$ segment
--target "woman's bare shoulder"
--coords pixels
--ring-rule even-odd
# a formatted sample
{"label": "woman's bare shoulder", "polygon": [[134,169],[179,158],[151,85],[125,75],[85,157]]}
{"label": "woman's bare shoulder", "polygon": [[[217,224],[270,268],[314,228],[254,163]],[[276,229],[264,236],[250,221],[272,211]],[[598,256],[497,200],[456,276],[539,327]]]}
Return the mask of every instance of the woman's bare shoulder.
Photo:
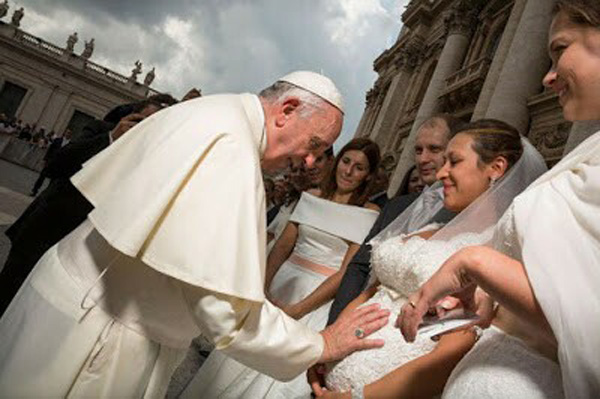
{"label": "woman's bare shoulder", "polygon": [[364,208],[373,210],[379,212],[381,211],[380,207],[373,203],[369,202],[367,202],[366,204],[365,202]]}

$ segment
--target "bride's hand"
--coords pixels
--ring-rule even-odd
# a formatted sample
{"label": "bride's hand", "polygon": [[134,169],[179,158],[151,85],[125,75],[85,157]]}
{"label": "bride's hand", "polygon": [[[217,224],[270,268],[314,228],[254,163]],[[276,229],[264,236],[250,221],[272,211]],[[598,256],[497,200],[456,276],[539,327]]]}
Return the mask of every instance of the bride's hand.
{"label": "bride's hand", "polygon": [[488,320],[487,313],[490,313],[488,303],[475,296],[477,286],[466,272],[466,266],[474,257],[478,255],[479,247],[468,247],[459,251],[449,258],[431,278],[415,293],[410,296],[409,300],[402,308],[400,315],[397,319],[396,324],[400,329],[407,342],[413,342],[422,319],[429,309],[435,306],[438,301],[448,295],[452,295],[460,299],[465,309],[474,311]]}

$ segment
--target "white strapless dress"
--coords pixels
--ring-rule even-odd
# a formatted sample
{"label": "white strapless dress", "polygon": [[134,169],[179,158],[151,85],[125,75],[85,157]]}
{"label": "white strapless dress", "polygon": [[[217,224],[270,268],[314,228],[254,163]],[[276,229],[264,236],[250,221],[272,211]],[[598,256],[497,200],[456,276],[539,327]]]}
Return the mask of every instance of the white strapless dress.
{"label": "white strapless dress", "polygon": [[[481,235],[467,233],[458,236],[447,242],[427,240],[414,236],[403,242],[403,237],[393,237],[383,242],[373,251],[372,258],[373,271],[381,284],[376,294],[362,306],[377,303],[391,310],[390,320],[396,320],[401,307],[407,300],[407,296],[413,292],[430,277],[442,264],[449,257],[461,248],[480,243]],[[356,352],[334,365],[326,376],[327,388],[337,391],[348,391],[352,388],[366,385],[379,379],[402,365],[431,351],[437,345],[430,339],[417,336],[415,343],[406,343],[399,330],[391,322],[369,337],[385,339],[385,347],[364,351]],[[425,229],[433,229],[429,226]]]}

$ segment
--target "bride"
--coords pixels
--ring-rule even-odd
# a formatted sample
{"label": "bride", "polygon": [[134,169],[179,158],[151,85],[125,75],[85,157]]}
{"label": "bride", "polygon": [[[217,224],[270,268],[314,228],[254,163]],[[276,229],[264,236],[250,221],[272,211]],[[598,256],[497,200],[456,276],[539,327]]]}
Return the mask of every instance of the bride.
{"label": "bride", "polygon": [[[303,193],[285,229],[274,246],[268,258],[265,285],[266,296],[290,315],[317,330],[322,329],[326,324],[330,306],[344,271],[341,267],[356,251],[366,236],[378,215],[378,207],[367,202],[378,170],[379,152],[377,144],[366,138],[357,138],[345,145],[336,158],[332,169],[321,190],[313,190]],[[304,398],[309,396],[310,389],[303,375],[287,383],[277,381],[270,377],[253,370],[214,350],[184,392],[182,398],[206,398]]]}
{"label": "bride", "polygon": [[[519,340],[492,329],[461,362],[454,371],[444,391],[444,398],[466,398],[477,397],[502,398],[521,397],[552,397],[547,393],[554,387],[568,399],[599,398],[600,391],[600,297],[598,293],[600,274],[600,131],[577,147],[515,200],[498,225],[494,249],[482,247],[469,248],[454,255],[411,297],[416,305],[414,309],[406,309],[400,324],[403,334],[411,341],[422,314],[436,299],[454,292],[469,300],[475,286],[479,286],[500,303],[497,318],[511,311],[521,320],[529,334],[541,338],[542,347],[558,356],[561,365],[562,387],[560,374],[553,380],[549,378],[532,387],[531,379],[539,375],[539,361]],[[553,66],[544,79],[544,85],[557,93],[565,119],[572,121],[600,120],[600,3],[596,0],[558,0],[555,5],[548,46]],[[517,391],[519,387],[530,389]]]}
{"label": "bride", "polygon": [[[453,136],[446,150],[447,161],[437,175],[444,185],[444,207],[459,213],[447,226],[429,225],[410,237],[402,234],[403,221],[399,218],[374,239],[373,268],[378,281],[347,307],[346,311],[364,304],[379,303],[391,309],[399,309],[407,300],[407,296],[432,275],[446,259],[462,247],[490,242],[495,224],[513,198],[546,169],[539,154],[512,127],[498,120],[482,120],[465,125]],[[325,397],[353,398],[418,397],[431,397],[441,393],[447,378],[456,364],[475,343],[478,335],[471,329],[444,335],[437,343],[423,336],[417,336],[415,344],[407,344],[391,323],[374,334],[387,342],[383,348],[356,353],[331,366],[326,376],[327,389],[334,391],[325,393]]]}

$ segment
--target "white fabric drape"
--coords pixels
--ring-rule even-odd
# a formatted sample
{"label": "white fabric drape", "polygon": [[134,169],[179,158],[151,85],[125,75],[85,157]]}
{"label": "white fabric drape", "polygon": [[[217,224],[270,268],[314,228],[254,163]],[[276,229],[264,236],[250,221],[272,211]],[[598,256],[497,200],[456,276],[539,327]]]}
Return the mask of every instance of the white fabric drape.
{"label": "white fabric drape", "polygon": [[514,217],[515,229],[522,251],[521,256],[534,292],[557,339],[559,348],[558,352],[566,397],[570,399],[595,398],[600,394],[600,143],[600,131],[581,144],[556,166],[533,183],[531,187],[514,201]]}
{"label": "white fabric drape", "polygon": [[[216,95],[185,102],[161,111],[144,120],[112,145],[85,164],[82,170],[71,179],[74,185],[96,208],[87,216],[112,246],[128,256],[137,257],[153,269],[189,284],[230,295],[259,302],[264,300],[263,284],[265,271],[266,222],[264,192],[260,167],[260,156],[266,145],[263,110],[258,97],[250,94],[236,95]],[[214,250],[217,242],[229,245],[229,250]],[[209,260],[211,267],[198,267],[199,260]]]}

